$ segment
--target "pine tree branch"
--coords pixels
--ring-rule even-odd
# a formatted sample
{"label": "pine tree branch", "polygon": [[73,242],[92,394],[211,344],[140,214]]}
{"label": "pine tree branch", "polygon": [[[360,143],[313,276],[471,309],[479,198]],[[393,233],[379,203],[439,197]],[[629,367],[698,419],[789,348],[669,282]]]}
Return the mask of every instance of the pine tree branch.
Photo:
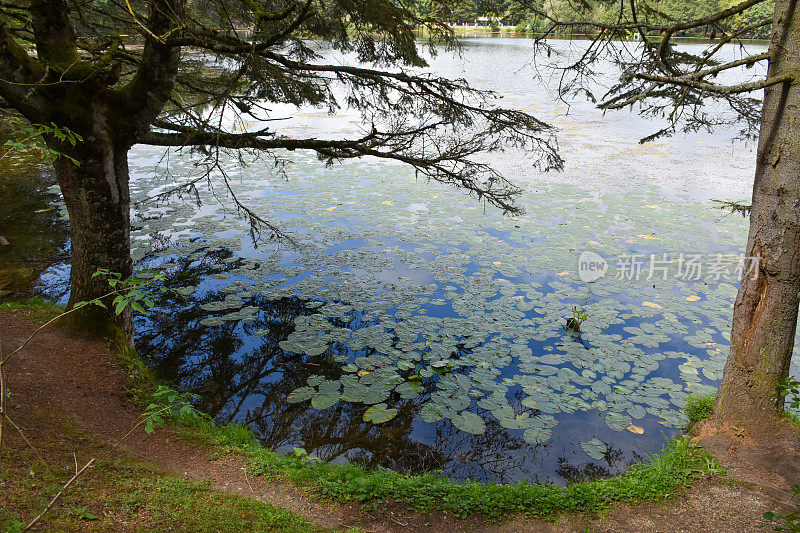
{"label": "pine tree branch", "polygon": [[775,85],[794,81],[795,77],[793,73],[787,74],[753,82],[739,84],[730,86],[720,85],[698,80],[691,77],[678,77],[660,76],[643,73],[635,73],[630,76],[637,79],[685,87],[714,94],[726,96],[752,92],[758,90]]}

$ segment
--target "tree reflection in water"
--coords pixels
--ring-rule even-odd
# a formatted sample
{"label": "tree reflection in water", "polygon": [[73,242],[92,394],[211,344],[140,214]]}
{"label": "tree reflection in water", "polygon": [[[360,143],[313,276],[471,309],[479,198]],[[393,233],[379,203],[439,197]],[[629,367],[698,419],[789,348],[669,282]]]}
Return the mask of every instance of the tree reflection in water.
{"label": "tree reflection in water", "polygon": [[[316,313],[313,305],[297,298],[271,299],[258,293],[244,298],[241,305],[259,308],[255,321],[227,321],[218,326],[202,326],[199,321],[230,311],[210,312],[200,306],[223,299],[228,282],[220,283],[212,277],[237,266],[230,250],[220,249],[208,252],[201,260],[177,259],[165,285],[175,288],[190,285],[201,286],[195,296],[186,300],[168,292],[149,315],[137,318],[137,348],[162,378],[200,396],[198,407],[223,422],[236,421],[253,428],[266,447],[283,452],[299,446],[327,461],[348,461],[367,467],[383,466],[405,473],[437,471],[454,478],[504,482],[526,479],[533,481],[558,481],[549,474],[554,474],[567,482],[609,476],[622,464],[623,455],[610,448],[606,458],[608,468],[593,464],[577,467],[561,456],[565,443],[554,446],[553,441],[531,446],[522,439],[522,431],[505,429],[486,411],[478,409],[488,428],[481,436],[460,431],[446,418],[431,425],[417,415],[436,390],[438,376],[422,379],[422,392],[412,399],[404,399],[395,391],[386,402],[399,411],[391,421],[377,425],[362,421],[367,405],[342,401],[323,411],[312,409],[308,402],[291,404],[285,399],[294,390],[305,385],[309,376],[320,375],[335,381],[343,375],[341,360],[374,354],[372,347],[356,351],[337,341],[319,356],[300,355],[285,351],[278,345],[293,331],[296,318]],[[376,323],[355,312],[344,319],[330,319],[335,326],[356,330]],[[516,393],[511,402],[535,417],[539,412],[520,406]]]}

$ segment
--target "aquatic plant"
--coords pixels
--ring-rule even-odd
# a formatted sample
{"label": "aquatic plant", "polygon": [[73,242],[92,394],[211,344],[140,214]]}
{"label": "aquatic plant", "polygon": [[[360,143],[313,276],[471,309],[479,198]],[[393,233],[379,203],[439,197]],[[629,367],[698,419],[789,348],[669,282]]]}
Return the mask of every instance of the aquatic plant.
{"label": "aquatic plant", "polygon": [[572,317],[568,318],[566,324],[566,328],[575,332],[579,332],[581,325],[584,322],[593,315],[588,313],[585,309],[574,306],[571,308],[572,313]]}

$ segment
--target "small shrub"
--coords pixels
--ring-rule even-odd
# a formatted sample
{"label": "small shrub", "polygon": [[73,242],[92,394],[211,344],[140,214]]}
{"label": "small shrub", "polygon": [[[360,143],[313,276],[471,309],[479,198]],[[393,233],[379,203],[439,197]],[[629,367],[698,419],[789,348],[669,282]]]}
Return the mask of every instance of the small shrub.
{"label": "small shrub", "polygon": [[152,395],[151,403],[145,408],[144,419],[146,433],[151,434],[158,427],[164,425],[167,418],[174,419],[185,424],[210,418],[208,416],[196,410],[190,402],[197,398],[194,394],[176,391],[161,384]]}
{"label": "small shrub", "polygon": [[687,398],[683,413],[688,417],[688,423],[690,426],[710,416],[715,402],[715,395],[708,395],[700,396],[692,395]]}

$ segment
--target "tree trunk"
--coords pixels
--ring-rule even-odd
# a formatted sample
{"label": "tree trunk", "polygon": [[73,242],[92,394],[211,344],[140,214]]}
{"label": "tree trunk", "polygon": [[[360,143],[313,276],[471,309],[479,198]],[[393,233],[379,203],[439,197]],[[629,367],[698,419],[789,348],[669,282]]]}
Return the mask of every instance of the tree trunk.
{"label": "tree trunk", "polygon": [[[89,142],[80,143],[70,154],[81,163],[79,167],[65,158],[58,159],[54,166],[70,218],[71,245],[70,308],[77,302],[92,300],[113,291],[104,277],[93,277],[98,268],[105,268],[112,272],[120,273],[125,280],[132,274],[132,262],[130,256],[130,208],[129,177],[127,157],[128,147],[116,144],[112,137],[94,127],[94,138]],[[107,311],[93,305],[75,314],[81,322],[95,321],[106,322],[111,319],[122,327],[129,339],[132,334],[132,315],[128,310],[118,317],[110,306]]]}
{"label": "tree trunk", "polygon": [[[765,91],[747,249],[747,256],[758,262],[752,277],[746,274],[740,286],[734,309],[730,352],[715,405],[714,416],[717,424],[736,423],[746,426],[776,421],[783,413],[783,398],[777,391],[781,378],[787,377],[793,349],[798,315],[798,294],[800,290],[800,130],[800,85],[796,82],[770,86]],[[796,12],[797,0],[777,0],[768,78],[797,71],[800,54],[800,19]]]}

